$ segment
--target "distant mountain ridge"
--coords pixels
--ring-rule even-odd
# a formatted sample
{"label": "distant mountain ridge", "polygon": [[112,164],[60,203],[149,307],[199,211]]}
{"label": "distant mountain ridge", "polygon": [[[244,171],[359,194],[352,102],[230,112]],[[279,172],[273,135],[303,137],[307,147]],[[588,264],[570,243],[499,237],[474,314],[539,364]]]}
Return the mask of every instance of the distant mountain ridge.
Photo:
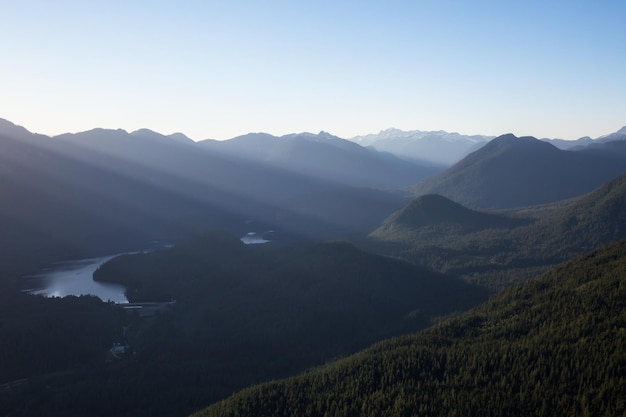
{"label": "distant mountain ridge", "polygon": [[213,188],[214,196],[223,202],[208,200],[198,189],[211,190],[208,184],[202,187],[184,182],[172,175],[164,155],[173,160],[182,147],[174,142],[149,140],[151,147],[124,131],[96,130],[85,134],[55,138],[35,134],[4,121],[0,129],[0,191],[3,195],[0,199],[0,272],[3,279],[8,275],[30,272],[46,263],[70,257],[85,256],[127,250],[140,247],[155,239],[175,240],[204,229],[212,223],[232,227],[237,221],[236,206],[241,206],[241,201]]}
{"label": "distant mountain ridge", "polygon": [[226,155],[276,167],[292,172],[325,180],[331,180],[346,186],[378,188],[399,188],[411,185],[423,178],[441,171],[441,168],[427,163],[410,162],[393,155],[379,152],[373,149],[367,149],[357,144],[322,131],[318,134],[307,133],[291,134],[278,137],[265,133],[252,133],[223,141],[206,140],[198,143],[206,149]]}
{"label": "distant mountain ridge", "polygon": [[566,150],[573,149],[580,149],[592,145],[614,141],[626,140],[626,125],[617,131],[609,134],[603,135],[593,139],[588,136],[583,137],[576,140],[550,139],[540,139],[552,144],[560,149]]}
{"label": "distant mountain ridge", "polygon": [[[571,197],[590,190],[622,168],[626,152],[625,140],[617,140],[623,129],[580,151],[568,153],[568,163],[560,165],[548,157],[543,165],[535,165],[543,159],[532,156],[532,164],[516,157],[507,162],[504,152],[469,169],[467,163],[472,155],[444,173],[433,176],[443,168],[403,160],[391,154],[368,149],[325,132],[286,135],[279,138],[263,134],[252,134],[222,142],[194,142],[182,134],[164,135],[144,128],[130,133],[120,129],[93,129],[89,131],[52,137],[36,134],[0,118],[0,182],[4,193],[0,206],[0,246],[5,252],[0,258],[0,271],[16,271],[68,256],[106,251],[155,239],[176,241],[219,225],[235,233],[248,233],[250,225],[282,229],[293,236],[330,237],[365,234],[406,203],[406,197],[392,189],[409,186],[421,181],[419,187],[429,184],[437,187],[421,190],[426,194],[441,194],[469,207],[509,207]],[[446,180],[464,165],[468,169],[451,182]],[[484,178],[487,172],[497,186],[492,187]],[[562,159],[563,153],[555,149],[552,153]],[[386,136],[395,137],[399,132],[389,131]],[[518,164],[517,172],[509,172]]]}
{"label": "distant mountain ridge", "polygon": [[404,131],[394,128],[380,131],[379,133],[353,137],[349,139],[364,146],[369,146],[379,151],[388,152],[397,156],[412,160],[432,163],[447,166],[451,165],[469,153],[477,149],[493,138],[493,136],[475,135],[464,135],[442,131],[422,131],[418,130]]}
{"label": "distant mountain ridge", "polygon": [[[398,157],[425,163],[433,163],[446,166],[451,166],[472,152],[477,150],[496,137],[487,135],[465,135],[454,132],[438,131],[425,131],[415,130],[407,131],[391,128],[378,133],[358,136],[348,139],[364,146],[372,147],[379,151],[388,152]],[[594,139],[587,136],[576,140],[569,140],[544,138],[540,140],[550,143],[560,149],[580,149],[590,145],[611,141],[626,140],[626,126],[617,131]]]}
{"label": "distant mountain ridge", "polygon": [[414,190],[417,195],[426,194],[440,194],[471,208],[513,208],[547,203],[575,197],[587,193],[626,170],[626,141],[617,141],[601,143],[578,150],[561,150],[550,144],[532,137],[518,137],[508,134],[496,138],[440,174],[427,178],[416,185]]}
{"label": "distant mountain ridge", "polygon": [[[298,196],[335,190],[347,186],[322,175],[305,175],[268,164],[226,156],[210,150],[180,134],[167,136],[145,129],[129,133],[121,129],[93,129],[89,131],[52,137],[35,134],[6,120],[0,120],[0,190],[3,194],[0,200],[0,250],[0,272],[17,274],[37,268],[45,263],[65,258],[133,249],[153,240],[176,241],[218,226],[235,233],[246,234],[253,227],[281,228],[283,232],[301,236],[304,228],[317,236],[328,236],[327,219],[300,214],[296,217],[291,216],[283,203]],[[400,206],[382,203],[374,216],[365,216],[368,222],[379,221]],[[372,153],[356,144],[346,143],[362,153]],[[297,221],[281,223],[281,213]],[[376,199],[382,201],[386,196],[382,193]]]}

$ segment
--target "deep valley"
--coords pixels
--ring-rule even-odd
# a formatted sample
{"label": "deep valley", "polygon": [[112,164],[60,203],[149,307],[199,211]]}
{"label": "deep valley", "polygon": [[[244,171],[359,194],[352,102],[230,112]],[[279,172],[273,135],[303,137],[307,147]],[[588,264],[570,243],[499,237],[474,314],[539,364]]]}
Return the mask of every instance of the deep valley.
{"label": "deep valley", "polygon": [[[0,415],[197,416],[612,415],[624,415],[626,249],[626,133],[623,129],[607,138],[583,141],[569,148],[561,142],[509,135],[499,137],[387,132],[389,143],[374,135],[345,140],[325,132],[276,136],[256,133],[227,140],[194,142],[180,134],[167,136],[145,129],[133,132],[99,129],[49,138],[0,119],[0,404]],[[85,295],[47,297],[26,294],[26,278],[55,262],[106,256],[115,253],[127,253],[107,260],[87,279],[124,286],[128,306]],[[143,251],[155,241],[172,243],[156,251]]]}

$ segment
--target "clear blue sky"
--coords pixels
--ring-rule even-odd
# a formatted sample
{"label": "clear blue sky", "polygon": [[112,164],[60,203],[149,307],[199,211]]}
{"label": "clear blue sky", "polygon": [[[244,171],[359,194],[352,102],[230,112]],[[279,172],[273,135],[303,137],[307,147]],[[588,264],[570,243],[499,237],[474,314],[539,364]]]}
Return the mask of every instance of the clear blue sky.
{"label": "clear blue sky", "polygon": [[512,134],[569,139],[611,133],[626,124],[626,1],[616,1],[345,1],[339,0],[231,1],[59,1],[0,0],[0,116],[39,133],[51,135],[100,127],[133,130],[144,127],[168,134],[180,131],[197,140],[209,138],[224,139],[250,132],[262,131],[278,135],[294,132],[325,130],[345,138],[389,128],[456,131],[467,134]]}

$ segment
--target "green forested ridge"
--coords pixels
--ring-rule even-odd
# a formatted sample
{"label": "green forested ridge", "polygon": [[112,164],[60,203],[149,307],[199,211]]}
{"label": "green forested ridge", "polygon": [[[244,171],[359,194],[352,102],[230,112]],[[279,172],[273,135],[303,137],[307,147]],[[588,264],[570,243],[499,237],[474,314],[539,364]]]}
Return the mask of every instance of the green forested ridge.
{"label": "green forested ridge", "polygon": [[626,241],[621,241],[563,264],[541,277],[510,288],[474,310],[417,334],[384,341],[358,354],[285,380],[272,382],[249,388],[201,412],[195,416],[440,416],[626,416]]}
{"label": "green forested ridge", "polygon": [[370,235],[370,240],[364,244],[368,249],[397,256],[448,273],[465,276],[468,280],[493,288],[500,288],[533,276],[551,266],[607,243],[626,237],[626,172],[587,195],[575,200],[558,204],[498,213],[480,213],[465,208],[442,197],[423,196],[389,218]]}
{"label": "green forested ridge", "polygon": [[[345,242],[305,243],[295,246],[244,245],[239,239],[222,232],[210,232],[168,250],[120,257],[102,266],[97,275],[99,279],[110,279],[127,284],[131,301],[177,300],[168,312],[144,319],[128,318],[126,339],[135,353],[124,360],[106,366],[86,367],[67,375],[29,378],[29,384],[6,397],[14,416],[47,415],[126,415],[130,416],[185,415],[247,386],[274,378],[290,376],[307,368],[354,352],[382,339],[426,327],[439,317],[470,308],[486,298],[489,292],[459,280],[401,261],[364,252]],[[7,409],[0,396],[0,414]]]}
{"label": "green forested ridge", "polygon": [[525,219],[508,217],[501,215],[471,210],[442,196],[434,194],[430,194],[419,197],[384,221],[380,229],[387,230],[398,228],[405,228],[411,230],[436,224],[448,224],[463,231],[472,231],[490,228],[509,228],[528,223]]}

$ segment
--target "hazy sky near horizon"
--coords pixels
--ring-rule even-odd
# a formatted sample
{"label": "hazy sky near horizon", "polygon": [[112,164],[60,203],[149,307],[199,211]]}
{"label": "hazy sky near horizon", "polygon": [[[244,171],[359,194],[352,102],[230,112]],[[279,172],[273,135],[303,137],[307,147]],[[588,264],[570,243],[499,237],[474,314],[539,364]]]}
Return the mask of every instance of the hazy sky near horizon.
{"label": "hazy sky near horizon", "polygon": [[466,134],[498,135],[503,133],[567,139],[608,134],[626,125],[626,3],[622,1],[369,1],[365,0],[267,1],[63,1],[0,0],[0,116],[35,132],[51,135],[100,127],[132,130],[147,128],[166,134],[180,131],[195,139],[226,139],[250,132],[286,133],[323,130],[345,138],[389,128],[454,131]]}

